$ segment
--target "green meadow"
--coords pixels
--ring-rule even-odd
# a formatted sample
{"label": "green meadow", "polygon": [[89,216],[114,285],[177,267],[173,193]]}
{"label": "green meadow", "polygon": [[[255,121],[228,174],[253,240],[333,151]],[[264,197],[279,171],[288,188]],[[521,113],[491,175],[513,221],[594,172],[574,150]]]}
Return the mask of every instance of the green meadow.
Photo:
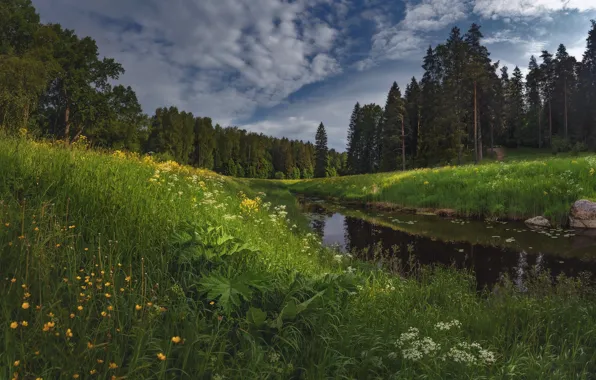
{"label": "green meadow", "polygon": [[529,153],[515,155],[505,162],[491,162],[479,165],[450,166],[432,169],[428,168],[408,171],[292,181],[285,181],[291,191],[311,195],[335,198],[348,201],[388,203],[397,207],[428,208],[440,209],[445,208],[454,209],[460,216],[520,219],[543,215],[558,224],[565,224],[570,207],[578,199],[596,199],[596,156],[568,157],[556,157]]}
{"label": "green meadow", "polygon": [[[591,379],[596,371],[596,300],[588,278],[558,278],[555,285],[547,274],[536,274],[523,292],[507,279],[495,290],[477,293],[472,274],[442,267],[418,267],[410,277],[387,273],[381,263],[364,263],[321,246],[320,240],[301,225],[295,199],[277,182],[237,180],[206,171],[121,152],[107,153],[90,150],[82,144],[68,147],[18,138],[0,138],[0,379],[10,379],[480,379]],[[593,194],[594,186],[591,158],[577,158],[577,164],[568,159],[419,171],[294,183],[291,187],[345,198],[390,201],[419,206],[453,207],[471,214],[488,211],[494,215],[525,214],[544,211],[556,218],[572,199]]]}

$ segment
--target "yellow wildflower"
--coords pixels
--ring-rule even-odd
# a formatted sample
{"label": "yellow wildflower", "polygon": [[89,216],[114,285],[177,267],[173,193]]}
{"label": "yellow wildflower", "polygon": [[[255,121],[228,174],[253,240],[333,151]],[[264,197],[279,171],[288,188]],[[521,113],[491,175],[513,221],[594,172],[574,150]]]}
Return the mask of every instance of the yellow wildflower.
{"label": "yellow wildflower", "polygon": [[72,313],[68,316],[72,319],[75,318],[75,314],[73,313]]}
{"label": "yellow wildflower", "polygon": [[107,308],[108,311],[112,311],[113,310],[113,306],[111,305],[110,304]]}
{"label": "yellow wildflower", "polygon": [[112,297],[111,296],[111,294],[109,293],[105,293],[105,297],[108,298]]}
{"label": "yellow wildflower", "polygon": [[10,281],[12,282],[10,283],[15,283],[16,282],[16,278],[12,278]]}
{"label": "yellow wildflower", "polygon": [[90,342],[88,342],[87,345],[88,349],[91,349],[95,346]]}
{"label": "yellow wildflower", "polygon": [[138,311],[142,309],[142,306],[141,306],[137,304],[136,306],[135,304],[135,310],[137,310]]}
{"label": "yellow wildflower", "polygon": [[105,361],[101,359],[97,359],[97,363],[99,364],[103,364],[104,362]]}
{"label": "yellow wildflower", "polygon": [[429,183],[430,182],[426,181],[425,180],[424,185],[429,185]]}
{"label": "yellow wildflower", "polygon": [[73,336],[72,330],[71,329],[67,329],[66,333],[66,337],[68,338],[72,338]]}
{"label": "yellow wildflower", "polygon": [[23,302],[22,304],[22,308],[26,310],[29,309],[30,305],[28,302]]}
{"label": "yellow wildflower", "polygon": [[56,244],[56,248],[59,248],[61,245],[62,244],[58,243]]}
{"label": "yellow wildflower", "polygon": [[78,379],[80,377],[79,374],[76,373],[72,375],[73,379]]}
{"label": "yellow wildflower", "polygon": [[160,353],[157,354],[157,358],[162,361],[165,361],[166,359],[166,355],[164,355],[164,354],[160,352]]}
{"label": "yellow wildflower", "polygon": [[26,321],[22,321],[21,324],[23,327],[27,327],[28,326],[28,322]]}
{"label": "yellow wildflower", "polygon": [[149,307],[153,306],[153,303],[151,302],[147,302],[147,306]]}
{"label": "yellow wildflower", "polygon": [[49,315],[48,316],[51,318],[55,317],[53,316],[55,315],[51,312],[47,314]]}
{"label": "yellow wildflower", "polygon": [[182,339],[178,336],[175,336],[171,338],[171,341],[176,344],[180,343]]}
{"label": "yellow wildflower", "polygon": [[106,282],[105,285],[107,287],[108,287],[112,284],[110,282]]}
{"label": "yellow wildflower", "polygon": [[111,369],[115,369],[119,367],[118,366],[116,363],[112,362],[109,364],[109,368]]}
{"label": "yellow wildflower", "polygon": [[216,303],[213,301],[212,301],[208,304],[213,305]]}
{"label": "yellow wildflower", "polygon": [[39,231],[39,228],[38,227],[35,227],[34,231],[37,231],[35,232]]}
{"label": "yellow wildflower", "polygon": [[126,290],[124,288],[120,288],[120,292],[124,292]]}
{"label": "yellow wildflower", "polygon": [[80,311],[82,311],[84,309],[82,305],[80,305],[76,308]]}
{"label": "yellow wildflower", "polygon": [[10,328],[12,329],[16,329],[18,326],[18,322],[14,321],[10,324]]}
{"label": "yellow wildflower", "polygon": [[107,316],[107,312],[106,311],[102,311],[101,314],[104,318],[105,317]]}
{"label": "yellow wildflower", "polygon": [[20,363],[19,359],[18,361],[17,359],[13,364],[14,367],[18,367]]}
{"label": "yellow wildflower", "polygon": [[24,298],[29,298],[31,294],[27,292],[24,293]]}
{"label": "yellow wildflower", "polygon": [[93,375],[97,373],[97,370],[93,369],[91,371],[90,369],[90,374]]}
{"label": "yellow wildflower", "polygon": [[127,276],[125,279],[126,282],[130,282],[131,280],[131,276]]}
{"label": "yellow wildflower", "polygon": [[548,192],[545,191],[543,192],[545,196],[548,195]]}

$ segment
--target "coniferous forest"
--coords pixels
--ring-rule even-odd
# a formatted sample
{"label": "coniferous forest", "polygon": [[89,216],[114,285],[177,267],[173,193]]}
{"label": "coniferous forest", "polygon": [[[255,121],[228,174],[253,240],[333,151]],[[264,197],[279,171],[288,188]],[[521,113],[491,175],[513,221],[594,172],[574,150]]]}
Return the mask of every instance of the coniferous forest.
{"label": "coniferous forest", "polygon": [[[494,146],[550,148],[554,151],[596,150],[596,24],[593,20],[582,61],[570,56],[562,43],[554,54],[545,50],[539,57],[531,57],[525,79],[518,67],[511,69],[492,61],[488,50],[482,43],[480,25],[473,24],[464,34],[455,26],[444,43],[428,48],[423,60],[424,76],[419,80],[413,77],[403,93],[396,82],[391,85],[384,108],[375,104],[355,104],[347,126],[348,145],[343,153],[307,142],[269,137],[237,128],[214,125],[212,119],[169,107],[158,108],[151,117],[144,114],[133,88],[111,84],[125,72],[121,64],[110,58],[101,58],[95,41],[89,37],[81,37],[57,24],[41,24],[37,13],[29,0],[6,0],[0,7],[0,126],[15,133],[25,128],[36,136],[59,139],[71,144],[83,136],[95,147],[150,153],[160,159],[167,159],[233,176],[259,178],[305,178],[379,172],[478,161],[492,154]],[[317,131],[317,136],[323,137],[324,127],[322,122]],[[328,152],[326,158],[319,157],[322,151]]]}

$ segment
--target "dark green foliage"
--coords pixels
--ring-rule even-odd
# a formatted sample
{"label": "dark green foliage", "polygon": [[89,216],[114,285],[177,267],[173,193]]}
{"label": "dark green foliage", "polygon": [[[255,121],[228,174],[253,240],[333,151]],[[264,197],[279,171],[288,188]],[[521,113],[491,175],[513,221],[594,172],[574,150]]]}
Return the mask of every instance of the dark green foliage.
{"label": "dark green foliage", "polygon": [[397,170],[401,162],[402,138],[401,128],[405,113],[404,101],[402,99],[400,90],[396,82],[394,82],[388,94],[386,104],[379,128],[380,130],[379,148],[380,156],[380,171],[392,171]]}
{"label": "dark green foliage", "polygon": [[327,171],[329,164],[328,150],[327,143],[327,135],[323,123],[320,123],[316,133],[315,142],[315,168],[314,175],[318,178],[327,176]]}

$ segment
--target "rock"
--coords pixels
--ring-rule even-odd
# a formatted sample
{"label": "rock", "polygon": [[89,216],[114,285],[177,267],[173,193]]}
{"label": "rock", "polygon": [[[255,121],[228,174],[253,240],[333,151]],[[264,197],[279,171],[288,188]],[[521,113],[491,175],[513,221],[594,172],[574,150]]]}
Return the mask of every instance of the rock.
{"label": "rock", "polygon": [[588,200],[578,200],[572,206],[569,219],[570,227],[575,228],[585,228],[596,229],[596,203]]}
{"label": "rock", "polygon": [[542,216],[538,216],[525,220],[525,224],[532,227],[547,227],[545,228],[551,227],[551,225],[549,220]]}

